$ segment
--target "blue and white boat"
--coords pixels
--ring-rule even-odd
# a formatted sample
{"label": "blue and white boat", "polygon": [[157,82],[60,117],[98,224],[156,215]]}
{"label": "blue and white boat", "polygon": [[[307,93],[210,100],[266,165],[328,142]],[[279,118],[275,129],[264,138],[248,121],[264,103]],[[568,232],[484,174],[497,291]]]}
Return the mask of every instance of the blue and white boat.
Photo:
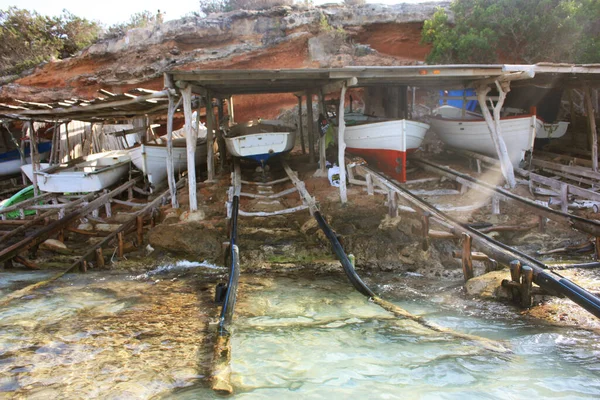
{"label": "blue and white boat", "polygon": [[226,133],[225,140],[228,152],[233,156],[254,160],[264,166],[269,159],[275,156],[289,152],[294,147],[295,141],[295,128],[284,125],[280,121],[264,120],[258,120],[235,125],[230,128]]}
{"label": "blue and white boat", "polygon": [[[10,176],[20,174],[21,170],[20,171],[21,163],[20,154],[18,149],[14,149],[0,154],[0,176]],[[40,160],[46,159],[50,152],[52,146],[51,142],[42,142],[38,144],[38,152],[40,155]],[[31,163],[30,146],[28,145],[24,148],[25,162],[27,164]]]}

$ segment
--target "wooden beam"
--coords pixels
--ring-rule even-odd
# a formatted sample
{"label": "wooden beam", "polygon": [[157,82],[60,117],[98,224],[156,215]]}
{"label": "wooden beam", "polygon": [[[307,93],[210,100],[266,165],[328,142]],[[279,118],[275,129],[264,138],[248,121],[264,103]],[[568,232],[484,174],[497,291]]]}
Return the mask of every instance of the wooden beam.
{"label": "wooden beam", "polygon": [[340,199],[343,204],[347,203],[346,172],[345,153],[346,146],[344,137],[345,131],[345,126],[344,113],[345,105],[346,83],[343,83],[340,93],[340,101],[338,115],[338,160],[340,171]]}
{"label": "wooden beam", "polygon": [[308,135],[309,157],[309,163],[312,164],[315,162],[314,139],[315,138],[314,133],[314,121],[313,110],[312,97],[313,93],[309,90],[306,97],[307,109],[307,121]]}
{"label": "wooden beam", "polygon": [[320,119],[321,115],[326,118],[326,110],[323,93],[319,91],[318,95],[319,107],[320,110],[319,121],[317,125],[318,147],[319,149],[319,168],[314,175],[318,177],[327,177],[326,160],[326,135],[321,133],[321,123]]}
{"label": "wooden beam", "polygon": [[198,207],[197,200],[197,192],[195,166],[195,154],[197,142],[196,133],[193,129],[191,99],[191,87],[185,87],[181,92],[183,100],[183,104],[185,121],[184,130],[185,128],[188,177],[189,201],[189,208],[191,212],[197,211]]}
{"label": "wooden beam", "polygon": [[592,167],[593,171],[598,172],[598,145],[597,132],[595,118],[595,113],[594,108],[592,104],[590,88],[587,84],[583,89],[584,90],[585,106],[588,117],[589,125],[589,134],[591,145],[591,153]]}
{"label": "wooden beam", "polygon": [[297,96],[298,100],[298,129],[299,131],[301,144],[302,154],[306,154],[306,150],[305,145],[303,130],[302,106],[302,96],[300,95],[301,96]]}
{"label": "wooden beam", "polygon": [[502,173],[510,187],[513,188],[517,185],[514,174],[514,170],[507,151],[506,145],[502,136],[500,125],[500,111],[504,102],[506,95],[510,89],[507,82],[501,83],[495,82],[500,95],[499,99],[494,108],[494,113],[493,118],[488,109],[486,102],[486,95],[492,89],[488,86],[479,86],[476,90],[480,107],[483,113],[484,118],[488,126],[492,140],[496,149],[500,162]]}
{"label": "wooden beam", "polygon": [[168,95],[169,101],[169,105],[167,119],[167,165],[166,163],[168,185],[171,197],[171,204],[172,208],[179,208],[177,195],[175,175],[173,153],[173,142],[172,138],[173,128],[173,118],[176,110],[182,102],[182,98],[181,97],[175,105],[174,96],[170,94]]}
{"label": "wooden beam", "polygon": [[214,159],[213,136],[214,130],[219,128],[215,126],[215,121],[214,114],[212,93],[209,91],[205,101],[206,106],[207,138],[206,136],[207,146],[207,182],[214,182]]}

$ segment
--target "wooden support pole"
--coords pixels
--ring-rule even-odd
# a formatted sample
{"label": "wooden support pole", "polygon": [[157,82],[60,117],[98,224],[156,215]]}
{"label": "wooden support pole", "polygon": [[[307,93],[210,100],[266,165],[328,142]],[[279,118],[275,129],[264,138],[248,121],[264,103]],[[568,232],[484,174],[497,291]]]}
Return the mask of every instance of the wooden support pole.
{"label": "wooden support pole", "polygon": [[533,269],[529,266],[526,265],[521,268],[521,275],[522,279],[521,286],[521,306],[525,308],[530,308],[532,305],[532,293],[533,273]]}
{"label": "wooden support pole", "polygon": [[462,235],[463,242],[462,240],[462,265],[464,277],[464,281],[466,282],[471,279],[474,277],[472,259],[471,255],[472,253],[471,247],[472,248],[471,244],[472,240],[470,235],[464,232]]}
{"label": "wooden support pole", "polygon": [[230,127],[233,123],[234,125],[234,109],[233,96],[230,96],[228,99],[227,103],[228,105],[228,111],[229,121]]}
{"label": "wooden support pole", "polygon": [[367,191],[368,195],[374,195],[374,189],[372,175],[370,174],[366,174]]}
{"label": "wooden support pole", "polygon": [[544,233],[545,231],[547,218],[541,215],[539,215],[538,218],[538,229],[540,233]]}
{"label": "wooden support pole", "polygon": [[98,269],[100,269],[104,268],[105,264],[104,256],[102,252],[102,248],[100,247],[96,249],[95,248],[96,261],[96,265]]}
{"label": "wooden support pole", "polygon": [[514,188],[516,184],[513,167],[509,157],[505,142],[502,136],[500,125],[500,112],[506,96],[510,89],[509,81],[500,83],[497,80],[495,83],[500,95],[498,100],[493,109],[494,113],[493,118],[488,108],[486,102],[486,96],[491,89],[489,86],[481,86],[477,88],[477,96],[479,104],[486,122],[500,162],[502,173],[510,187]]}
{"label": "wooden support pole", "polygon": [[315,161],[314,140],[315,136],[314,132],[315,126],[313,112],[312,95],[312,91],[307,91],[306,101],[307,105],[307,122],[308,136],[309,158],[309,163],[313,164]]}
{"label": "wooden support pole", "polygon": [[514,302],[520,301],[521,297],[520,296],[521,274],[521,263],[517,260],[515,260],[510,262],[509,268],[511,276],[511,281],[518,285],[511,288],[513,303]]}
{"label": "wooden support pole", "polygon": [[68,124],[70,122],[65,122],[65,126],[66,144],[66,160],[68,163],[71,159],[71,152],[70,141],[69,137]]}
{"label": "wooden support pole", "polygon": [[303,130],[302,106],[302,96],[297,96],[298,100],[298,127],[300,136],[300,140],[301,144],[302,154],[306,154],[306,150],[305,145]]}
{"label": "wooden support pole", "polygon": [[[319,170],[318,172],[319,176],[327,176],[326,161],[326,134],[321,135],[320,120],[317,129],[318,133],[319,155]],[[318,95],[320,112],[326,118],[326,110],[324,97],[322,91],[319,91]]]}
{"label": "wooden support pole", "polygon": [[500,201],[498,197],[494,196],[493,196],[491,200],[492,206],[492,214],[497,215],[501,214],[500,213]]}
{"label": "wooden support pole", "polygon": [[597,131],[595,117],[595,111],[592,102],[590,88],[588,84],[583,88],[584,92],[584,95],[586,112],[588,116],[589,126],[589,134],[591,146],[591,155],[592,167],[593,171],[598,172],[598,146]]}
{"label": "wooden support pole", "polygon": [[138,246],[141,246],[143,243],[143,227],[144,219],[143,215],[138,215],[136,219],[136,223],[137,239]]}
{"label": "wooden support pole", "polygon": [[398,215],[397,195],[395,191],[389,189],[388,194],[388,201],[387,199],[388,207],[388,215],[393,218],[397,217]]}
{"label": "wooden support pole", "polygon": [[224,124],[224,101],[222,98],[218,98],[218,102],[217,115],[218,118],[215,125],[216,129],[215,129],[217,137],[218,148],[219,156],[219,173],[223,173],[225,169],[226,153],[226,145],[224,136],[221,128]]}
{"label": "wooden support pole", "polygon": [[[189,199],[189,208],[191,212],[197,211],[198,207],[197,200],[196,171],[195,170],[195,155],[197,142],[196,133],[193,128],[191,98],[191,86],[188,86],[180,91],[182,95],[185,121],[186,148],[187,156],[188,181]],[[207,146],[210,154],[207,158],[207,161],[209,157],[212,163],[212,147],[207,136]],[[211,130],[211,126],[208,129],[209,135]],[[207,168],[211,168],[210,163]]]}
{"label": "wooden support pole", "polygon": [[214,182],[214,157],[213,138],[213,134],[216,127],[215,124],[213,105],[213,99],[212,94],[209,90],[205,99],[206,112],[207,144],[207,182]]}
{"label": "wooden support pole", "polygon": [[569,186],[565,183],[561,183],[560,186],[561,209],[562,214],[563,213],[568,213],[568,192]]}
{"label": "wooden support pole", "polygon": [[[340,170],[340,197],[342,204],[347,203],[346,171],[345,154],[346,145],[344,136],[345,132],[345,122],[344,118],[345,106],[345,98],[347,87],[347,82],[344,82],[341,87],[340,96],[338,118],[338,163]],[[394,212],[397,217],[397,203]],[[395,204],[395,194],[393,198]]]}
{"label": "wooden support pole", "polygon": [[422,242],[422,249],[423,251],[427,251],[429,247],[429,235],[430,219],[430,215],[432,215],[428,212],[424,212],[421,216],[421,220]]}
{"label": "wooden support pole", "polygon": [[124,256],[124,235],[122,231],[117,234],[118,244],[118,248],[117,255],[120,259],[121,258]]}
{"label": "wooden support pole", "polygon": [[32,121],[28,121],[26,124],[26,129],[28,130],[30,139],[30,154],[32,165],[32,169],[33,173],[32,180],[34,191],[34,196],[38,197],[39,189],[37,177],[37,173],[36,173],[39,169],[39,164],[37,142],[37,135],[34,128]]}
{"label": "wooden support pole", "polygon": [[171,204],[172,208],[179,208],[174,167],[173,150],[173,142],[172,138],[173,128],[173,121],[175,112],[182,101],[181,97],[175,105],[175,97],[169,93],[168,98],[169,103],[168,107],[167,122],[167,160],[166,164],[168,185],[171,199]]}
{"label": "wooden support pole", "polygon": [[87,260],[82,260],[82,262],[80,264],[80,272],[85,273],[86,273],[88,268],[87,267]]}
{"label": "wooden support pole", "polygon": [[[108,200],[105,204],[105,213],[107,218],[111,218],[112,217],[112,213],[111,202],[109,201]],[[107,189],[106,189],[104,190],[104,194],[106,194],[110,191]]]}

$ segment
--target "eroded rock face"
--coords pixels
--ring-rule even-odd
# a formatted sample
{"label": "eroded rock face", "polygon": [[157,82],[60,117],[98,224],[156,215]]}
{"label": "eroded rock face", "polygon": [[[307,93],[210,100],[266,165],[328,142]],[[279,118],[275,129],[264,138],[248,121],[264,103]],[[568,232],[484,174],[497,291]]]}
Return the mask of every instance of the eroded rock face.
{"label": "eroded rock face", "polygon": [[223,255],[221,243],[225,234],[220,227],[216,227],[211,223],[205,223],[197,221],[171,224],[160,224],[150,231],[148,239],[151,246],[158,249],[185,256],[190,256],[197,260],[206,260],[212,262],[221,261]]}
{"label": "eroded rock face", "polygon": [[[19,77],[10,77],[0,89],[0,100],[7,101],[13,98],[31,101],[54,101],[72,97],[94,97],[100,87],[117,92],[140,86],[158,90],[163,88],[163,72],[172,69],[264,69],[343,66],[348,65],[400,65],[423,60],[423,52],[404,51],[404,44],[417,47],[421,23],[432,15],[438,6],[447,7],[449,3],[400,4],[392,6],[368,5],[351,8],[339,5],[323,7],[276,7],[270,10],[250,11],[242,10],[228,13],[212,14],[204,18],[188,17],[144,28],[131,29],[124,37],[102,40],[72,58],[45,63]],[[389,42],[390,37],[400,45],[377,45],[381,41]],[[345,40],[342,45],[331,46],[332,38]],[[309,51],[310,40],[314,51]],[[378,53],[370,49],[379,49],[383,51]]]}

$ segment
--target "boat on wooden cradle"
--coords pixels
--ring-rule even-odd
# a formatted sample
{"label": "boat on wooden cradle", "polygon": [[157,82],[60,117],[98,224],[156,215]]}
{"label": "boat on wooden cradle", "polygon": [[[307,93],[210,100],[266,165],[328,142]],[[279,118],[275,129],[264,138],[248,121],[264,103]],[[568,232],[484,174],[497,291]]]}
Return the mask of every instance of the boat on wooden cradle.
{"label": "boat on wooden cradle", "polygon": [[[38,186],[41,191],[59,193],[82,193],[99,191],[111,186],[116,183],[129,172],[131,159],[128,150],[115,150],[106,152],[98,153],[83,157],[82,161],[73,165],[63,164],[51,166],[45,163],[40,163],[40,170],[35,172]],[[32,182],[34,173],[32,163],[20,167]]]}
{"label": "boat on wooden cradle", "polygon": [[[0,176],[8,176],[15,175],[20,173],[21,161],[19,149],[14,149],[0,154]],[[52,142],[42,142],[38,144],[38,149],[40,160],[45,160],[48,156],[51,150]],[[31,163],[30,148],[28,144],[24,150],[25,160],[26,164]]]}
{"label": "boat on wooden cradle", "polygon": [[[452,147],[481,153],[494,157],[498,157],[487,123],[481,115],[476,113],[467,111],[463,114],[463,109],[446,105],[433,110],[433,116],[430,120],[431,126],[443,142]],[[505,143],[510,161],[517,168],[519,164],[524,158],[527,152],[532,150],[537,131],[543,123],[533,115],[502,117],[500,123],[501,133]]]}
{"label": "boat on wooden cradle", "polygon": [[369,162],[375,165],[380,169],[401,182],[406,182],[406,154],[416,151],[420,146],[429,127],[426,123],[403,119],[399,120],[382,120],[375,116],[376,120],[372,122],[367,119],[363,122],[356,122],[345,127],[344,138],[346,145],[346,149],[349,153],[363,157]]}
{"label": "boat on wooden cradle", "polygon": [[555,123],[548,123],[542,122],[542,124],[538,124],[536,131],[536,139],[555,139],[564,136],[568,128],[569,122],[560,121]]}
{"label": "boat on wooden cradle", "polygon": [[295,128],[287,126],[278,121],[266,120],[260,120],[258,121],[251,121],[235,125],[226,130],[225,141],[228,152],[233,156],[253,160],[264,166],[269,159],[275,156],[291,151],[295,143]]}
{"label": "boat on wooden cradle", "polygon": [[[167,139],[165,135],[153,141],[129,149],[132,163],[147,176],[150,183],[155,186],[159,184],[167,179]],[[180,173],[187,170],[187,160],[186,139],[182,129],[173,132],[173,157],[174,173]],[[206,164],[207,149],[206,132],[206,128],[201,126],[196,144],[195,155],[195,163],[196,167]]]}

